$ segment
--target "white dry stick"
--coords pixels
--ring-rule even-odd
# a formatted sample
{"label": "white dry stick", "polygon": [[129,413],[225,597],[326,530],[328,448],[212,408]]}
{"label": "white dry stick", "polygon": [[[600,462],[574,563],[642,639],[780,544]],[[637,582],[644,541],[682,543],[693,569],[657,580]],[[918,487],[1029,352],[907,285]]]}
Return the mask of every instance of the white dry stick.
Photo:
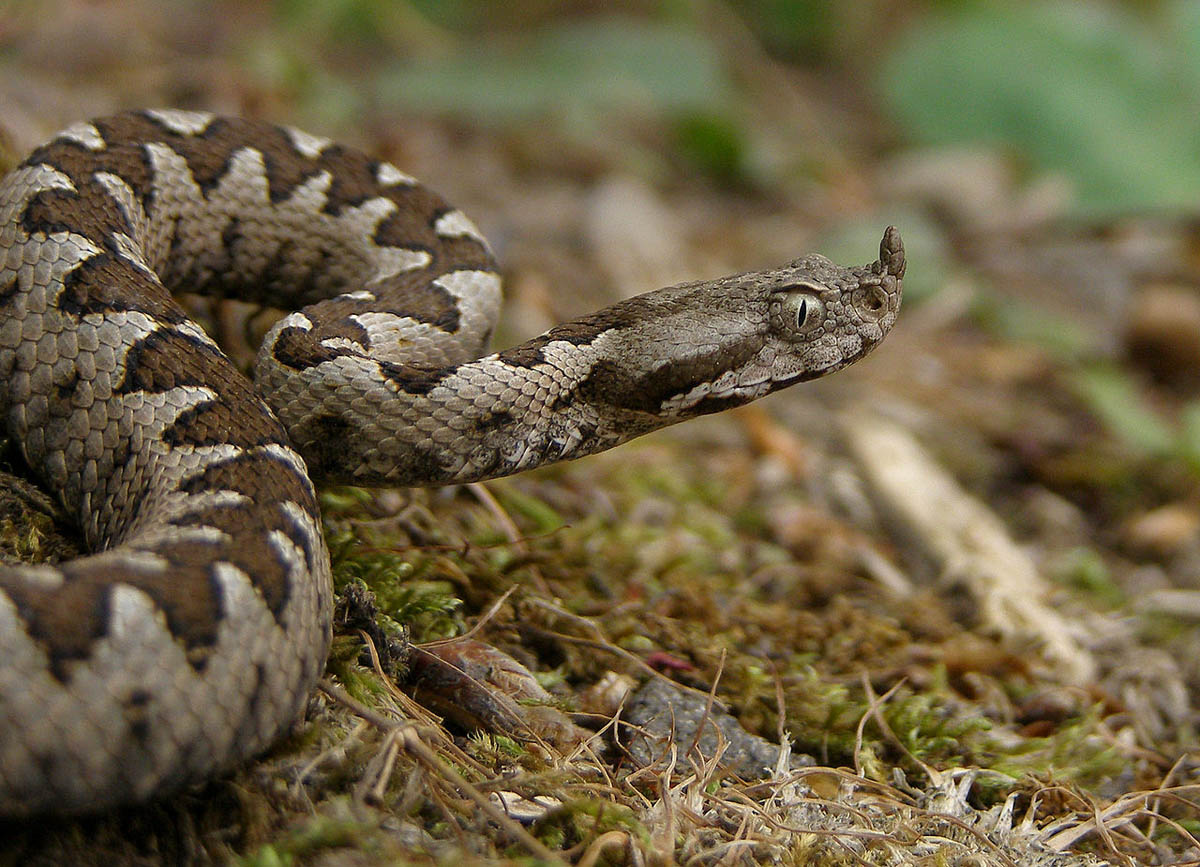
{"label": "white dry stick", "polygon": [[1079,644],[1070,623],[1043,602],[1050,589],[1027,554],[1012,539],[1003,523],[987,506],[966,492],[950,474],[935,462],[906,430],[873,412],[859,411],[847,414],[840,420],[852,452],[861,467],[873,495],[891,520],[912,536],[942,571],[947,580],[965,586],[977,603],[982,628],[995,631],[1012,647],[1023,651],[1033,644],[1053,668],[1056,680],[1079,686],[1093,681],[1097,667],[1090,653]]}

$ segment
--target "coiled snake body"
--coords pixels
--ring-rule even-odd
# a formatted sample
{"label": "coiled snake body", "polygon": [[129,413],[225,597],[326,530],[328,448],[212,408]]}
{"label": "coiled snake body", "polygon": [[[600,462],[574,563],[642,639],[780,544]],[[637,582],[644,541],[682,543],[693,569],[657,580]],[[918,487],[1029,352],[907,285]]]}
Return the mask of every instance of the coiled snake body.
{"label": "coiled snake body", "polygon": [[[467,218],[393,166],[303,132],[195,112],[143,111],[72,125],[0,181],[0,411],[29,465],[77,519],[93,554],[56,566],[0,567],[0,815],[88,811],[165,792],[259,752],[299,715],[324,662],[331,630],[330,568],[310,476],[361,484],[445,484],[488,478],[605,449],[654,428],[738,404],[853,363],[885,336],[898,313],[905,260],[897,231],[886,231],[877,263],[849,270],[812,255],[775,270],[662,289],[581,318],[507,351],[481,358],[500,304],[500,278],[485,242]],[[260,348],[253,386],[171,299],[174,289],[304,307],[278,321]]]}

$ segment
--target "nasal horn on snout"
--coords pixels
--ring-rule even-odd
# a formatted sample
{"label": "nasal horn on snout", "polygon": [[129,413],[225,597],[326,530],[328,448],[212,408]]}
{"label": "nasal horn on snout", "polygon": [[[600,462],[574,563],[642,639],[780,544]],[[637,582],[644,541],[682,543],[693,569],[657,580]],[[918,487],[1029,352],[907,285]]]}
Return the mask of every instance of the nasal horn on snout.
{"label": "nasal horn on snout", "polygon": [[889,226],[885,231],[880,246],[880,258],[876,269],[878,273],[885,273],[902,280],[906,267],[906,259],[902,240],[898,229],[894,226]]}

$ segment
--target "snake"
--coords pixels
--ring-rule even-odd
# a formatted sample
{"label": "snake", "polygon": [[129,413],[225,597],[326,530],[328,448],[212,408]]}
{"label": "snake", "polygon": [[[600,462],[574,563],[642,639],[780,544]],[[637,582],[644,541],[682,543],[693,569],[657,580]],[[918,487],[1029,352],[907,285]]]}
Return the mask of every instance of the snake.
{"label": "snake", "polygon": [[[489,479],[600,451],[666,425],[736,406],[855,363],[885,338],[897,318],[906,261],[898,230],[887,228],[875,263],[847,268],[811,254],[777,268],[682,284],[630,297],[500,352],[485,354],[501,305],[501,276],[489,245],[468,217],[393,164],[302,130],[198,111],[135,110],[68,126],[0,180],[0,406],[9,443],[79,528],[87,553],[60,563],[0,565],[0,817],[89,813],[153,798],[205,780],[261,753],[302,716],[331,642],[331,567],[313,480],[369,486],[439,486]],[[180,291],[241,300],[286,311],[264,337],[250,375],[237,367],[174,298]]]}

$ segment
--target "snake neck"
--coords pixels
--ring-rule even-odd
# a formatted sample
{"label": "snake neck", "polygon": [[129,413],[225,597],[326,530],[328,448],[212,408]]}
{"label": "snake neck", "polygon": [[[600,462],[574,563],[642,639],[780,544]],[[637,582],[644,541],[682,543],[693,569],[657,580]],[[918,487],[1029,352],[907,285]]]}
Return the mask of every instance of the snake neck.
{"label": "snake neck", "polygon": [[258,372],[260,383],[315,477],[361,485],[436,485],[484,480],[602,451],[657,428],[747,403],[791,384],[827,374],[865,356],[891,328],[899,305],[901,260],[889,261],[886,236],[880,262],[858,269],[839,268],[822,257],[809,257],[780,268],[665,288],[633,298],[559,326],[509,350],[455,365],[415,364],[368,355],[345,343],[326,350],[312,340],[299,318],[285,319],[265,341]]}

